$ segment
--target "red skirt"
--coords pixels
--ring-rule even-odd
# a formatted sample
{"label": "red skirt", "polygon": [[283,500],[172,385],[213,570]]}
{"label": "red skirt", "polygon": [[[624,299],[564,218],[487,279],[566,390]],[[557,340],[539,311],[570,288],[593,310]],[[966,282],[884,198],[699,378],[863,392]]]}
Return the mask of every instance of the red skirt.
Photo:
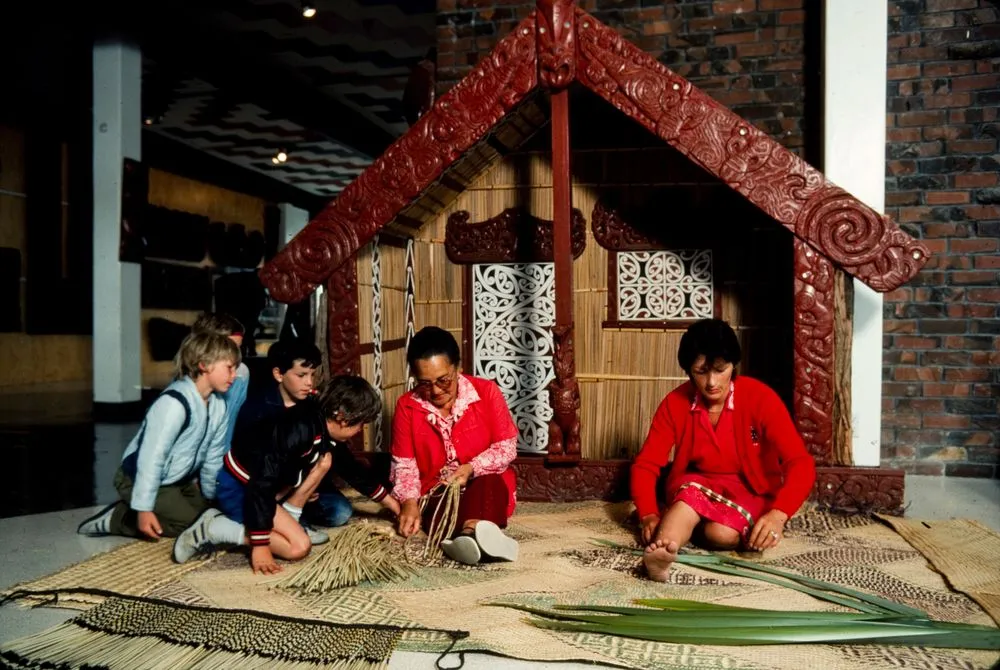
{"label": "red skirt", "polygon": [[716,522],[736,530],[744,538],[748,537],[750,530],[756,521],[770,505],[770,499],[756,494],[749,489],[738,474],[706,474],[688,473],[682,480],[671,502],[683,502],[690,506],[705,520]]}

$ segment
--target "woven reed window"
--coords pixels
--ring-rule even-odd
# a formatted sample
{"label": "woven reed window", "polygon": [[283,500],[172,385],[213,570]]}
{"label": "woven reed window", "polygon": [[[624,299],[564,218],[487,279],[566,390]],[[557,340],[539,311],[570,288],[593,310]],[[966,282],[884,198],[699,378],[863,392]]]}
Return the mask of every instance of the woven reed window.
{"label": "woven reed window", "polygon": [[713,251],[709,249],[673,249],[669,250],[618,251],[609,252],[609,290],[608,319],[604,327],[683,328],[698,320],[717,316],[721,311],[714,279]]}

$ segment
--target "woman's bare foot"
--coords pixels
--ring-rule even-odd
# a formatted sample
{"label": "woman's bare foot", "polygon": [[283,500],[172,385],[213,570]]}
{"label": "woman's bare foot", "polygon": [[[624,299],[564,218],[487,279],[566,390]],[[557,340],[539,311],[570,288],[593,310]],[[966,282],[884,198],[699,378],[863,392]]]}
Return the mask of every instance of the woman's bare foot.
{"label": "woman's bare foot", "polygon": [[647,572],[651,580],[663,582],[667,581],[672,563],[676,560],[679,548],[678,543],[664,539],[653,540],[646,548],[643,559]]}

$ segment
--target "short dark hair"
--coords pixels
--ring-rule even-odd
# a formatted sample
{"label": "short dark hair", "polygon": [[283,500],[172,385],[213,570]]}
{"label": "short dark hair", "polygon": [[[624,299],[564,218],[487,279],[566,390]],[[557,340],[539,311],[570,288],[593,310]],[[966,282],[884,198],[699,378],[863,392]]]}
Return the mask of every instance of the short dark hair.
{"label": "short dark hair", "polygon": [[323,385],[316,397],[316,401],[326,419],[338,419],[351,426],[372,422],[382,411],[382,401],[375,389],[364,378],[354,375],[337,375]]}
{"label": "short dark hair", "polygon": [[709,363],[720,358],[735,365],[741,361],[741,348],[736,334],[726,321],[719,319],[705,319],[692,324],[682,336],[678,351],[678,361],[682,369],[689,374],[694,361],[702,354]]}
{"label": "short dark hair", "polygon": [[417,360],[424,360],[437,355],[445,355],[451,364],[456,365],[460,364],[460,353],[458,344],[455,338],[450,332],[435,326],[428,326],[423,328],[412,337],[407,352],[407,362],[411,369]]}
{"label": "short dark hair", "polygon": [[237,335],[241,336],[245,334],[245,329],[238,319],[227,313],[209,313],[201,314],[192,326],[192,332],[209,332],[227,336]]}
{"label": "short dark hair", "polygon": [[318,368],[322,362],[322,354],[316,345],[304,339],[295,338],[291,339],[280,340],[271,345],[268,351],[267,360],[270,368],[278,368],[279,372],[283,374],[293,367],[297,361],[302,361],[302,366],[308,368]]}

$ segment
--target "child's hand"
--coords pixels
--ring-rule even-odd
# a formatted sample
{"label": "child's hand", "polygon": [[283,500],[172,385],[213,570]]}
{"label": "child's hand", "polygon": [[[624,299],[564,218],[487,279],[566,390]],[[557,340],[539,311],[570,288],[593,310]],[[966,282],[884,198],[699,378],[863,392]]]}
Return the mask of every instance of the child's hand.
{"label": "child's hand", "polygon": [[660,521],[660,515],[652,514],[644,517],[640,520],[642,544],[647,545],[651,543],[654,537],[656,529]]}
{"label": "child's hand", "polygon": [[267,575],[279,573],[282,569],[275,561],[269,547],[261,545],[253,547],[251,553],[251,566],[254,574],[260,574]]}
{"label": "child's hand", "polygon": [[403,502],[401,506],[401,510],[399,514],[398,530],[400,535],[407,538],[419,531],[421,523],[419,507],[416,499],[411,499]]}
{"label": "child's hand", "polygon": [[144,535],[153,540],[157,540],[162,534],[162,528],[154,512],[150,511],[140,511],[138,514],[138,530]]}

